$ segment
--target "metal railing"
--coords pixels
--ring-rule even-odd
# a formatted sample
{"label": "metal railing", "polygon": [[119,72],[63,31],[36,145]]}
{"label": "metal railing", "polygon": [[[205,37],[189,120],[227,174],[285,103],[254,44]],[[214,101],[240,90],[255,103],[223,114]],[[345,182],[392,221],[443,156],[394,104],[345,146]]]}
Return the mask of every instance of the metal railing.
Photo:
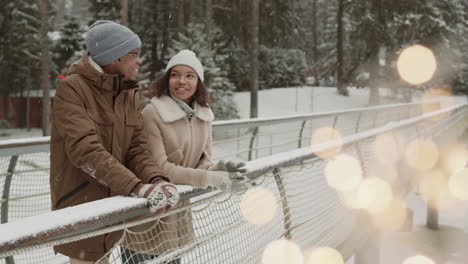
{"label": "metal railing", "polygon": [[[422,112],[421,104],[410,104],[408,105],[397,105],[378,107],[371,109],[367,108],[307,115],[301,115],[277,118],[218,122],[214,123],[214,131],[215,135],[222,131],[230,133],[234,130],[237,130],[237,141],[233,140],[237,146],[241,145],[239,142],[246,137],[248,142],[261,141],[261,136],[267,134],[253,133],[249,135],[249,128],[260,128],[268,127],[264,131],[275,130],[274,126],[283,126],[287,123],[301,123],[301,126],[296,126],[294,132],[297,138],[291,140],[286,143],[281,142],[272,144],[266,146],[270,151],[267,153],[280,152],[272,149],[279,146],[283,149],[296,149],[301,143],[305,137],[303,135],[307,123],[311,123],[308,128],[311,130],[315,127],[314,120],[321,125],[317,120],[325,118],[333,120],[329,125],[347,132],[342,134],[352,134],[391,121],[397,121],[403,117],[420,115]],[[9,156],[9,159],[3,160],[9,163],[6,175],[4,174],[2,201],[2,224],[8,220],[8,205],[22,200],[27,200],[33,198],[37,201],[36,196],[47,196],[44,191],[22,197],[19,196],[9,197],[13,174],[18,176],[25,175],[25,178],[46,177],[48,184],[48,157],[43,161],[37,162],[37,156],[42,156],[47,155],[48,149],[48,138],[42,138],[38,140],[32,140],[27,143],[15,140],[4,142],[0,144],[1,156]],[[351,115],[356,115],[359,122],[339,122],[340,118],[345,119]],[[237,152],[233,152],[230,156],[242,157],[246,152],[242,148],[237,148]],[[260,147],[253,147],[257,157],[263,156]],[[251,169],[250,176],[257,175],[258,171],[253,166]],[[15,172],[15,164],[21,164],[21,169]],[[276,181],[276,188],[280,188],[281,182]],[[45,188],[39,186],[39,189],[47,191],[49,187]],[[226,139],[221,140],[217,139],[214,143],[226,141]],[[277,170],[271,175],[279,175],[279,170]],[[302,156],[301,161],[308,160]],[[45,154],[39,155],[38,152],[45,152]],[[277,165],[276,170],[282,166]],[[266,170],[271,172],[271,167]],[[278,181],[278,176],[273,177]],[[30,215],[38,214],[37,211]],[[395,114],[389,114],[394,110]],[[37,174],[39,172],[40,176],[30,174]],[[3,211],[7,211],[5,217]],[[16,216],[15,219],[23,218]],[[47,199],[47,206],[49,203],[49,199]],[[277,140],[270,140],[271,143]],[[24,158],[24,156],[33,156],[29,157]],[[41,213],[49,210],[43,210]],[[259,143],[264,147],[263,143]],[[254,160],[251,164],[255,164]],[[282,165],[286,166],[286,162]]]}
{"label": "metal railing", "polygon": [[[347,208],[339,196],[324,182],[323,169],[326,162],[316,157],[315,153],[326,151],[341,143],[345,153],[356,156],[366,169],[371,161],[371,144],[378,135],[396,131],[404,136],[404,142],[408,143],[417,137],[432,138],[435,142],[443,141],[448,137],[456,137],[468,127],[468,105],[463,105],[377,128],[346,137],[341,141],[330,142],[258,159],[248,163],[248,175],[257,185],[274,193],[280,213],[267,226],[259,226],[245,223],[240,216],[230,214],[227,209],[236,204],[240,204],[243,197],[236,195],[226,197],[224,193],[212,192],[207,196],[168,213],[134,221],[121,221],[149,212],[145,207],[145,200],[125,197],[114,197],[21,220],[0,226],[0,233],[5,234],[0,240],[0,257],[27,252],[49,246],[77,240],[117,230],[128,231],[129,227],[152,221],[191,208],[195,221],[202,221],[198,214],[218,201],[212,211],[218,211],[221,207],[227,213],[221,217],[210,219],[210,225],[224,227],[219,229],[213,229],[205,225],[196,227],[197,235],[195,239],[185,246],[168,251],[151,263],[160,263],[174,259],[185,259],[191,263],[208,263],[210,257],[207,250],[223,250],[228,249],[238,253],[234,260],[231,255],[221,256],[223,263],[258,263],[262,252],[270,241],[282,238],[291,239],[304,248],[322,245],[338,248],[345,259],[356,253],[374,231],[370,224],[364,225],[368,220],[357,211]],[[411,173],[401,173],[397,189],[403,194],[411,190],[411,184],[400,184],[407,181]],[[251,240],[251,234],[266,239],[251,250],[252,245],[241,241]],[[187,200],[191,197],[200,197],[202,192],[185,190],[183,199]],[[115,263],[120,256],[117,247],[114,252],[109,254],[110,261]],[[81,216],[80,212],[85,212],[90,210],[95,213],[91,216]],[[233,236],[233,242],[226,242],[225,236]],[[448,113],[450,115],[438,120],[433,118]],[[253,204],[250,210],[261,210]],[[69,215],[77,216],[70,220]],[[203,247],[211,245],[209,249]],[[112,208],[105,210],[99,208]]]}

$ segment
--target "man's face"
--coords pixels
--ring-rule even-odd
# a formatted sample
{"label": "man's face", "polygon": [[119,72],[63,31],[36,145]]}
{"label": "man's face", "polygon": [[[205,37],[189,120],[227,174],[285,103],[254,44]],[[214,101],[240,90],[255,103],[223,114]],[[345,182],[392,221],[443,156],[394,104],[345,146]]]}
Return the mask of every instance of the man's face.
{"label": "man's face", "polygon": [[142,61],[139,56],[140,54],[140,49],[134,49],[119,59],[113,62],[115,67],[115,72],[121,74],[125,76],[123,80],[137,80],[137,76],[139,68],[142,63]]}

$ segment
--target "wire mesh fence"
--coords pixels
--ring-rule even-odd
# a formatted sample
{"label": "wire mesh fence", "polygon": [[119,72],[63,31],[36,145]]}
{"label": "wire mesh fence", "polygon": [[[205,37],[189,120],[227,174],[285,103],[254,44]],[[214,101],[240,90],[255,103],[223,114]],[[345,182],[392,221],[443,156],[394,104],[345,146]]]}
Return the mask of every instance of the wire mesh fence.
{"label": "wire mesh fence", "polygon": [[[253,189],[262,194],[240,195],[217,194],[206,198],[200,197],[187,201],[185,209],[165,219],[157,216],[145,217],[147,223],[132,227],[124,228],[124,234],[116,247],[107,256],[111,263],[140,263],[138,258],[144,258],[152,263],[164,263],[169,260],[178,263],[260,263],[261,253],[269,242],[281,238],[292,238],[302,247],[325,245],[337,247],[350,236],[358,222],[359,214],[345,206],[341,197],[327,185],[323,176],[325,161],[321,159],[303,160],[299,163],[278,168],[259,177],[255,181],[257,187]],[[0,176],[0,187],[3,191],[2,204],[2,222],[13,221],[28,216],[41,214],[50,210],[50,197],[48,193],[49,156],[46,152],[19,155],[16,161],[10,156],[0,157],[1,170],[6,172]],[[234,156],[246,159],[245,150],[255,149],[256,153],[255,158],[265,157],[286,150],[297,149],[301,136],[306,142],[310,142],[310,136],[315,129],[325,124],[339,128],[346,134],[360,131],[366,127],[370,128],[383,122],[384,118],[377,118],[374,112],[370,117],[361,116],[354,118],[346,117],[351,125],[348,130],[334,118],[330,118],[326,121],[309,121],[302,127],[302,120],[292,125],[265,125],[255,138],[244,135],[230,142],[233,146],[223,148],[233,150]],[[14,263],[63,263],[66,259],[59,256],[53,256],[50,247],[14,256]],[[442,126],[440,120],[417,128],[401,129],[400,134],[407,140],[423,134],[435,135],[433,131],[449,130],[450,126]],[[345,150],[361,158],[364,167],[371,163],[374,154],[370,150],[371,140],[366,140]],[[249,214],[269,215],[273,217],[266,223],[261,224],[263,219],[246,220]],[[406,117],[411,114],[396,113],[387,115],[390,119]],[[270,207],[276,208],[273,213],[263,211]],[[4,208],[9,208],[7,216],[3,216]],[[12,263],[5,259],[0,259],[0,263]],[[266,197],[272,197],[271,201],[262,201]],[[250,148],[252,141],[257,148]],[[178,237],[177,241],[173,241],[171,237]],[[6,196],[5,189],[10,189]],[[239,128],[248,131],[250,128]],[[421,113],[414,109],[413,113]],[[14,171],[10,169],[14,163]],[[356,126],[358,119],[360,126]],[[365,240],[364,230],[362,235]]]}

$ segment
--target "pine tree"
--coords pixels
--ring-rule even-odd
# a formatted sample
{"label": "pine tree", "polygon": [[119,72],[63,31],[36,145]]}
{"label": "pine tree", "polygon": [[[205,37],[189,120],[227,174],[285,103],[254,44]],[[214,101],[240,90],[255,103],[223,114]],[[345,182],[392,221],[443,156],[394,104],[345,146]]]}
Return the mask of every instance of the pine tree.
{"label": "pine tree", "polygon": [[29,0],[23,0],[21,1],[6,1],[5,5],[10,13],[5,15],[1,31],[2,37],[0,41],[1,48],[1,54],[0,67],[2,70],[0,74],[0,89],[3,95],[6,97],[13,93],[18,92],[22,94],[25,89],[25,84],[28,79],[38,83],[40,68],[40,59],[37,54],[40,54],[40,41],[39,30],[41,25],[38,5],[37,1]]}
{"label": "pine tree", "polygon": [[96,20],[104,20],[102,19],[118,22],[122,21],[121,20],[121,1],[109,0],[90,0],[91,4],[89,10],[93,15],[93,22]]}
{"label": "pine tree", "polygon": [[203,65],[205,79],[204,83],[209,90],[211,95],[211,107],[215,115],[218,120],[231,119],[238,118],[237,108],[233,100],[233,92],[236,90],[234,85],[227,76],[228,71],[226,61],[229,55],[229,46],[223,38],[223,34],[219,28],[212,28],[211,33],[214,40],[211,50],[207,45],[207,37],[205,25],[190,23],[185,30],[177,35],[177,39],[173,41],[169,53],[172,57],[179,51],[185,49],[189,49],[195,52]]}
{"label": "pine tree", "polygon": [[66,18],[66,23],[63,27],[60,32],[60,37],[54,45],[53,52],[53,59],[57,68],[56,70],[57,74],[65,74],[68,67],[72,63],[79,58],[79,57],[85,49],[84,30],[76,18],[70,17],[72,18]]}
{"label": "pine tree", "polygon": [[[3,10],[0,31],[2,38],[0,38],[0,67],[2,70],[0,73],[0,90],[1,94],[4,98],[4,106],[3,110],[7,119],[10,118],[9,114],[10,106],[8,105],[9,97],[13,94],[25,96],[27,90],[40,87],[37,85],[33,86],[29,85],[41,83],[39,78],[41,70],[40,58],[41,50],[40,40],[41,24],[38,1],[30,0],[12,1],[14,0],[5,0],[0,3],[4,9]],[[24,121],[26,110],[18,111],[24,116],[20,117],[20,122]]]}

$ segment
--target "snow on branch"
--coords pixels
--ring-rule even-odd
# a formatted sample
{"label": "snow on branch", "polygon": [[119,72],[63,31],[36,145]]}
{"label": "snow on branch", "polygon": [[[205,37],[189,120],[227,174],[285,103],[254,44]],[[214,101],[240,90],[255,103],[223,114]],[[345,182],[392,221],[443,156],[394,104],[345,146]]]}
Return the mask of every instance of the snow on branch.
{"label": "snow on branch", "polygon": [[22,11],[18,9],[14,9],[12,13],[14,14],[12,15],[18,15],[22,17],[27,19],[29,21],[36,23],[38,26],[42,24],[41,23],[40,19],[37,18]]}

